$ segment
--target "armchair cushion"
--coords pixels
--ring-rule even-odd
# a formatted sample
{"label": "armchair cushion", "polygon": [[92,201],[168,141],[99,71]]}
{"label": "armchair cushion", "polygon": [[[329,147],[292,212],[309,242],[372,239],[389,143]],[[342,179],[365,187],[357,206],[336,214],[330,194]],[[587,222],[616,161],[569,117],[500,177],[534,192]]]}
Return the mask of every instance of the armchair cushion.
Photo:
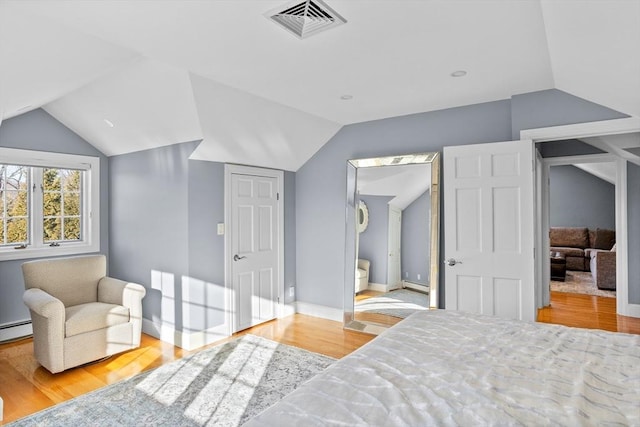
{"label": "armchair cushion", "polygon": [[97,330],[120,324],[129,322],[130,318],[129,309],[121,305],[110,304],[98,302],[82,304],[70,307],[65,310],[66,315],[65,328],[65,338],[83,333]]}

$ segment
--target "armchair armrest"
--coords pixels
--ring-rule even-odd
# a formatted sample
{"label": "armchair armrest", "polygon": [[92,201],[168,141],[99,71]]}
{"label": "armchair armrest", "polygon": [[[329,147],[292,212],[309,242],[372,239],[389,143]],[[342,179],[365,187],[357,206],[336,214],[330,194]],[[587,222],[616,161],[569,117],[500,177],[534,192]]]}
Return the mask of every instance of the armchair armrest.
{"label": "armchair armrest", "polygon": [[142,299],[146,294],[146,289],[142,286],[136,283],[129,282],[109,277],[103,277],[98,284],[98,301],[106,303],[121,305],[131,309],[140,304]]}
{"label": "armchair armrest", "polygon": [[65,308],[62,302],[58,299],[38,288],[30,288],[23,294],[23,299],[30,311],[32,320],[34,343],[34,352],[37,360],[46,368],[53,373],[64,371],[64,354],[63,354],[65,331]]}
{"label": "armchair armrest", "polygon": [[121,305],[129,308],[130,318],[130,322],[133,323],[133,340],[137,347],[140,343],[142,319],[143,315],[142,310],[142,300],[146,294],[146,290],[142,285],[113,278],[107,276],[100,279],[98,286],[98,301],[106,303]]}
{"label": "armchair armrest", "polygon": [[38,288],[32,288],[25,291],[23,295],[23,301],[31,311],[44,318],[53,319],[57,316],[59,316],[64,323],[65,315],[65,308],[62,302],[53,296]]}
{"label": "armchair armrest", "polygon": [[592,274],[599,289],[603,289],[616,290],[616,252],[606,251],[597,251],[591,253],[592,260],[591,261],[591,266]]}

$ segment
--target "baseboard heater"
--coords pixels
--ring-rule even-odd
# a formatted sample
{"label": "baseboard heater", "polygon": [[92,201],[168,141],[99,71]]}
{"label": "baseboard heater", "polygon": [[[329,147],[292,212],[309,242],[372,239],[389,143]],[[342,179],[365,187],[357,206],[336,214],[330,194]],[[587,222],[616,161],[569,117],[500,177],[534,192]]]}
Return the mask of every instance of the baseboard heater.
{"label": "baseboard heater", "polygon": [[430,289],[429,285],[407,281],[405,280],[403,283],[404,287],[407,288],[428,294]]}
{"label": "baseboard heater", "polygon": [[14,322],[0,325],[0,342],[14,340],[18,338],[26,337],[32,335],[32,324],[31,320],[26,320],[22,321]]}

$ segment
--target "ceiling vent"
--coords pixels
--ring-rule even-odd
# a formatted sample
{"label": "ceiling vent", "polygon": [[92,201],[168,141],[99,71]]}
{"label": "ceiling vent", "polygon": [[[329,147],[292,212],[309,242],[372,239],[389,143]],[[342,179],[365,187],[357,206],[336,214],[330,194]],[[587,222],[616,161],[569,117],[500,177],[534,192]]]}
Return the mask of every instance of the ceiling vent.
{"label": "ceiling vent", "polygon": [[265,16],[277,23],[301,39],[303,39],[317,33],[340,25],[346,23],[346,20],[321,0],[308,0],[304,1],[296,0],[266,13]]}

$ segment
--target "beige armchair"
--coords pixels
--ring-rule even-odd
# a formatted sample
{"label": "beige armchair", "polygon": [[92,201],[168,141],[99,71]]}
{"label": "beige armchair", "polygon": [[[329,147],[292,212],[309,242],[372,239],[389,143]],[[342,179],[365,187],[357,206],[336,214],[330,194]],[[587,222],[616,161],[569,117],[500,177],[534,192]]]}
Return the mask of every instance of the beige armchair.
{"label": "beige armchair", "polygon": [[104,255],[92,255],[25,262],[22,267],[26,291],[23,298],[30,311],[32,320],[35,356],[39,363],[51,372],[55,373],[140,346],[142,319],[142,300],[147,291],[140,285],[106,277],[106,259]]}
{"label": "beige armchair", "polygon": [[357,259],[357,267],[355,275],[355,293],[357,293],[368,288],[369,279],[370,261],[363,259]]}

